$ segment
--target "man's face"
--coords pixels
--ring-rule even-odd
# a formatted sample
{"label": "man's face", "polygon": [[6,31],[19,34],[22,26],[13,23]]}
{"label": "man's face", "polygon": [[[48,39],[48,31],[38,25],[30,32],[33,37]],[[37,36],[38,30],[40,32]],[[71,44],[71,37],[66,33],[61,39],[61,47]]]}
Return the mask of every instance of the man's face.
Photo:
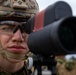
{"label": "man's face", "polygon": [[[7,50],[5,51],[12,53],[21,55],[19,54],[23,55],[26,54],[29,50],[27,44],[27,39],[29,34],[28,34],[25,32],[21,32],[20,28],[19,30],[18,28],[13,34],[13,31],[18,24],[15,23],[11,25],[4,24],[0,25],[0,42],[3,49],[3,50]],[[14,58],[14,57],[13,56],[13,58]]]}

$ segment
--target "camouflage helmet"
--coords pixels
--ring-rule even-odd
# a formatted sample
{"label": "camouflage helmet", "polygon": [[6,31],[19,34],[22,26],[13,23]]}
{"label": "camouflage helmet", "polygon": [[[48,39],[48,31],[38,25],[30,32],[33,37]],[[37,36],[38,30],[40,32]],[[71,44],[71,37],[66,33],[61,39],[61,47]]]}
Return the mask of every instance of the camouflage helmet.
{"label": "camouflage helmet", "polygon": [[28,19],[33,16],[39,12],[39,8],[38,4],[36,0],[0,0],[0,20],[4,19],[2,20],[10,18],[11,20],[11,18],[14,19]]}

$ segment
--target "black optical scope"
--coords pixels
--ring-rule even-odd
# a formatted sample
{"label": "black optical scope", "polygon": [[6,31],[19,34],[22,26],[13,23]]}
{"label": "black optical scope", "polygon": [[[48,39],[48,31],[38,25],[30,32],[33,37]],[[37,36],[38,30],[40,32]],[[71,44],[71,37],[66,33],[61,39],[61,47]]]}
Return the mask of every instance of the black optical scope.
{"label": "black optical scope", "polygon": [[30,35],[29,35],[27,43],[30,51],[35,54],[37,55],[37,54],[45,56],[56,55],[54,56],[62,55],[71,54],[75,54],[76,52],[76,17],[72,15],[72,11],[70,6],[66,2],[60,1],[57,2],[49,6],[45,9],[40,12],[36,15],[30,19],[29,19],[28,23],[30,31]]}

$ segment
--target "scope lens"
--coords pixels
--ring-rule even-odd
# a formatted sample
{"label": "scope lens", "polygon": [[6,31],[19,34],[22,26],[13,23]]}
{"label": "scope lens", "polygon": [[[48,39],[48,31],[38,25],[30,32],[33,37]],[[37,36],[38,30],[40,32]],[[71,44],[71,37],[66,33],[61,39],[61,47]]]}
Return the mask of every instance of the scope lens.
{"label": "scope lens", "polygon": [[65,25],[67,24],[62,25],[59,29],[59,38],[62,44],[66,49],[71,50],[75,47],[76,37],[76,29],[75,24],[71,24],[71,23],[68,25],[69,24]]}

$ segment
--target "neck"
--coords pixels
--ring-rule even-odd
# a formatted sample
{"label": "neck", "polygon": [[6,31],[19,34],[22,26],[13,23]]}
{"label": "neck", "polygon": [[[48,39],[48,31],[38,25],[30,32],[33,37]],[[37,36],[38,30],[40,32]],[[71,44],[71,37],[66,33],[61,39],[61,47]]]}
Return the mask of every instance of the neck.
{"label": "neck", "polygon": [[[0,68],[7,72],[13,73],[19,70],[23,67],[24,63],[24,61],[20,60],[15,61],[14,59],[7,59],[1,56],[0,57]],[[12,63],[12,61],[13,61],[13,62]]]}

